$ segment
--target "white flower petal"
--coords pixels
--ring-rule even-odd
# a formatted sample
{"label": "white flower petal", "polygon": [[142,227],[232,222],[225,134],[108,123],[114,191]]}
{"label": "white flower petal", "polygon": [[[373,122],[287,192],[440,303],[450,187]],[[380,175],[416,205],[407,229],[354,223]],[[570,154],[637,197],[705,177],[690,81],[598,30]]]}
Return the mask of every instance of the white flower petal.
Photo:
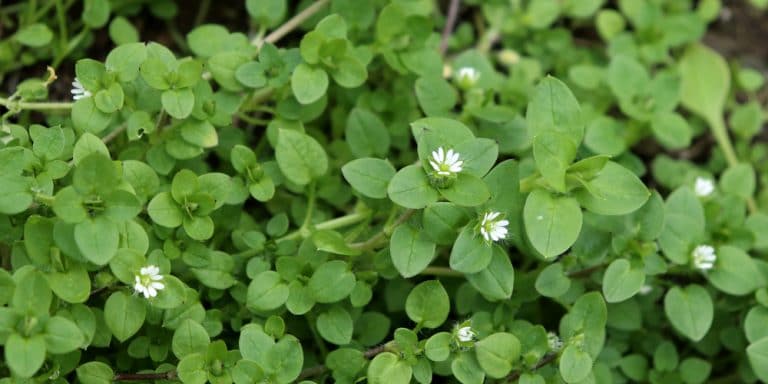
{"label": "white flower petal", "polygon": [[430,160],[430,164],[435,171],[440,172],[441,170],[439,165],[435,162]]}

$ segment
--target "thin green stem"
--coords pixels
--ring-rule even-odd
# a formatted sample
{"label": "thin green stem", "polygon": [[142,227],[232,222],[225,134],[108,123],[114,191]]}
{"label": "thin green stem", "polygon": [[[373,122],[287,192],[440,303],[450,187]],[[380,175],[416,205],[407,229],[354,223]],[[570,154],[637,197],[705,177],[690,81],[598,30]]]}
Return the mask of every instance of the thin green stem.
{"label": "thin green stem", "polygon": [[71,102],[17,102],[8,98],[4,98],[0,97],[0,105],[1,105],[9,109],[16,108],[20,110],[70,110],[74,104]]}
{"label": "thin green stem", "polygon": [[211,3],[211,0],[201,0],[200,5],[199,5],[197,14],[194,21],[194,25],[198,25],[202,24],[208,14]]}
{"label": "thin green stem", "polygon": [[48,206],[52,206],[55,200],[54,196],[49,195],[40,193],[35,194],[35,200]]}
{"label": "thin green stem", "polygon": [[292,31],[305,21],[324,8],[331,0],[319,0],[303,10],[287,21],[269,34],[262,40],[258,37],[253,39],[251,42],[252,45],[260,47],[264,42],[272,43],[273,44]]}
{"label": "thin green stem", "polygon": [[320,360],[324,361],[328,353],[328,350],[326,346],[324,341],[318,332],[316,326],[316,316],[311,311],[306,313],[306,319],[314,341],[320,352],[322,359]]}
{"label": "thin green stem", "polygon": [[[350,214],[323,222],[314,225],[316,230],[331,230],[346,227],[358,223],[367,219],[370,217],[370,212],[357,212]],[[299,229],[275,240],[276,243],[304,238],[310,235],[310,231]],[[247,250],[236,254],[234,256],[243,258],[247,258],[255,255],[260,251],[252,250]]]}
{"label": "thin green stem", "polygon": [[239,113],[237,117],[251,125],[258,126],[265,126],[269,124],[269,121],[255,118],[251,117],[244,113]]}
{"label": "thin green stem", "polygon": [[67,28],[66,14],[65,10],[64,5],[61,0],[55,0],[57,20],[59,29],[59,55],[63,57],[67,50],[68,35]]}
{"label": "thin green stem", "polygon": [[388,225],[385,225],[383,229],[375,235],[367,240],[359,243],[354,243],[350,245],[351,247],[362,250],[367,250],[374,249],[390,236],[396,227],[408,220],[416,211],[412,209],[408,209],[401,214],[394,222]]}
{"label": "thin green stem", "polygon": [[123,124],[118,127],[102,138],[102,142],[106,144],[110,142],[121,135],[122,133],[126,131],[127,127],[127,124]]}
{"label": "thin green stem", "polygon": [[[725,123],[722,116],[707,119],[713,134],[718,145],[722,151],[729,166],[732,167],[740,163],[739,161],[727,131]],[[754,198],[750,196],[747,200],[747,205],[750,212],[753,213],[757,211],[757,206]]]}

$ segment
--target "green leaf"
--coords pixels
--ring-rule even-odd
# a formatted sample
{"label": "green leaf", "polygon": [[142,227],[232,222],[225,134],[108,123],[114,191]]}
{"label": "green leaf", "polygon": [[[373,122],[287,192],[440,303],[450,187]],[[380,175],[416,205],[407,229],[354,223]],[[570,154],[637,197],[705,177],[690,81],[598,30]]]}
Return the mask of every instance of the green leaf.
{"label": "green leaf", "polygon": [[690,259],[690,251],[705,235],[705,222],[704,211],[700,201],[690,188],[683,187],[676,190],[668,196],[665,205],[665,217],[663,229],[658,239],[660,248],[668,259],[677,264],[687,264]]}
{"label": "green leaf", "polygon": [[54,316],[47,320],[45,327],[45,339],[47,351],[54,354],[61,354],[73,351],[80,347],[84,340],[84,336],[76,324],[70,320],[60,316]]}
{"label": "green leaf", "polygon": [[101,195],[106,195],[112,191],[118,183],[120,178],[119,170],[111,160],[99,153],[94,153],[81,160],[81,161],[75,169],[72,180],[72,184],[77,191],[82,195],[96,194]]}
{"label": "green leaf", "polygon": [[449,201],[458,205],[471,207],[478,206],[488,201],[490,197],[490,192],[484,181],[478,177],[467,173],[459,173],[456,180],[449,187],[438,189],[439,193]]}
{"label": "green leaf", "polygon": [[386,127],[379,117],[375,114],[366,109],[357,107],[351,110],[348,115],[346,123],[345,136],[348,144],[353,154],[357,157],[386,156],[390,145],[390,136]]}
{"label": "green leaf", "polygon": [[568,291],[571,286],[571,280],[564,272],[562,263],[557,262],[546,266],[538,275],[535,282],[535,288],[542,296],[555,298],[563,295],[568,292]]}
{"label": "green leaf", "polygon": [[448,316],[450,308],[450,303],[448,294],[440,282],[436,280],[432,280],[423,282],[414,287],[408,295],[405,305],[406,313],[411,320],[423,327],[430,328],[437,328],[445,322]]}
{"label": "green leaf", "polygon": [[346,56],[341,58],[335,63],[335,67],[330,69],[330,74],[338,85],[345,88],[355,88],[360,86],[364,83],[368,76],[367,70],[365,64],[353,56]]}
{"label": "green leaf", "polygon": [[608,162],[594,178],[586,182],[586,187],[576,191],[576,197],[581,205],[592,212],[604,215],[621,215],[630,213],[641,207],[648,199],[650,193],[642,182],[629,170],[614,162]]}
{"label": "green leaf", "polygon": [[665,296],[664,301],[665,313],[675,329],[693,341],[698,341],[702,339],[708,331],[712,325],[714,308],[712,300],[708,292],[703,287],[693,284],[682,288],[676,286],[671,288]]}
{"label": "green leaf", "polygon": [[205,58],[213,55],[226,48],[224,43],[229,37],[229,33],[224,26],[217,24],[204,24],[195,28],[187,34],[187,38],[191,51],[197,56]]}
{"label": "green leaf", "polygon": [[431,360],[437,362],[441,362],[448,359],[452,350],[451,348],[453,341],[453,335],[448,332],[438,332],[429,337],[424,346],[425,355]]}
{"label": "green leaf", "polygon": [[103,155],[103,157],[110,158],[109,150],[99,137],[91,133],[86,132],[82,134],[75,144],[73,151],[73,159],[76,166],[78,165],[89,156],[95,153]]}
{"label": "green leaf", "polygon": [[536,250],[547,258],[552,258],[566,251],[576,240],[581,230],[582,222],[582,214],[577,200],[571,197],[562,197],[554,196],[545,190],[537,189],[530,193],[526,200],[523,212],[523,217],[527,236]]}
{"label": "green leaf", "polygon": [[329,82],[327,73],[320,67],[315,67],[302,63],[297,66],[291,76],[291,88],[297,100],[302,104],[310,104],[318,100],[325,95]]}
{"label": "green leaf", "polygon": [[367,374],[367,381],[371,384],[406,384],[410,383],[412,375],[412,367],[404,361],[398,359],[396,354],[389,352],[384,352],[377,355],[371,362],[368,367]]}
{"label": "green leaf", "polygon": [[249,15],[261,25],[268,27],[274,27],[285,17],[286,11],[286,0],[246,0],[246,9]]}
{"label": "green leaf", "polygon": [[93,29],[97,29],[103,27],[109,19],[111,9],[109,0],[85,0],[82,15],[83,24]]}
{"label": "green leaf", "polygon": [[53,245],[53,229],[54,221],[37,215],[31,215],[24,224],[24,246],[28,258],[34,263],[42,266],[51,264],[51,248]]}
{"label": "green leaf", "polygon": [[652,131],[657,140],[665,147],[669,149],[680,149],[688,147],[690,145],[693,133],[687,121],[679,114],[672,112],[667,112],[654,115],[650,122]]}
{"label": "green leaf", "polygon": [[186,319],[181,324],[174,332],[171,345],[173,353],[178,359],[183,359],[185,356],[207,349],[210,342],[209,336],[204,327],[198,323],[190,319]]}
{"label": "green leaf", "polygon": [[[150,56],[140,65],[140,73],[145,82],[152,88],[159,90],[168,90],[171,86],[168,78],[172,72],[167,63],[160,58],[154,56]],[[176,59],[170,53],[170,61],[174,64],[176,63]]]}
{"label": "green leaf", "polygon": [[214,221],[208,216],[187,216],[189,215],[183,217],[183,227],[188,236],[194,240],[203,241],[212,237],[214,232]]}
{"label": "green leaf", "polygon": [[117,340],[123,342],[138,332],[145,320],[146,312],[146,302],[141,298],[122,291],[112,293],[104,305],[104,318],[107,326]]}
{"label": "green leaf", "polygon": [[73,124],[76,128],[87,132],[96,134],[104,130],[110,123],[112,119],[112,114],[105,113],[98,109],[94,101],[94,97],[87,97],[76,101],[72,107],[71,116]]}
{"label": "green leaf", "polygon": [[289,292],[289,288],[281,279],[280,275],[274,271],[264,271],[259,274],[253,279],[248,287],[246,303],[249,309],[256,311],[269,311],[278,308],[284,304],[288,298]]}
{"label": "green leaf", "polygon": [[[132,81],[139,75],[139,71],[141,64],[147,57],[146,47],[144,43],[134,43],[124,44],[114,48],[107,56],[105,60],[105,68],[109,71],[117,74],[120,82],[127,83]],[[119,20],[120,18],[115,19]]]}
{"label": "green leaf", "polygon": [[208,60],[208,68],[216,82],[223,88],[229,91],[236,92],[241,91],[243,88],[236,78],[236,72],[239,66],[249,61],[251,57],[246,53],[237,49],[237,51],[226,51],[217,53]]}
{"label": "green leaf", "polygon": [[465,352],[459,354],[451,363],[451,371],[457,380],[463,384],[481,384],[485,382],[485,372],[480,366],[476,358],[474,353],[469,352]]}
{"label": "green leaf", "polygon": [[318,316],[316,324],[318,332],[322,338],[336,345],[344,345],[350,343],[353,331],[353,323],[352,318],[348,312],[343,308],[339,306],[332,306],[329,310],[322,313]]}
{"label": "green leaf", "polygon": [[449,262],[451,269],[466,273],[476,273],[481,271],[487,267],[490,263],[493,255],[493,244],[486,241],[480,234],[475,226],[468,225],[464,227],[458,236],[451,250]]}
{"label": "green leaf", "polygon": [[459,99],[455,88],[440,76],[430,76],[428,77],[422,77],[416,80],[415,85],[415,92],[420,106],[427,116],[447,116]]}
{"label": "green leaf", "polygon": [[114,372],[109,365],[102,362],[92,361],[79,366],[76,370],[78,380],[83,384],[110,384],[113,382]]}
{"label": "green leaf", "polygon": [[752,368],[755,374],[759,379],[764,381],[768,380],[768,338],[762,338],[762,339],[749,345],[746,349],[747,355]]}
{"label": "green leaf", "polygon": [[301,372],[304,361],[303,353],[301,344],[298,339],[288,334],[280,340],[271,348],[267,357],[267,366],[271,367],[276,373],[275,377],[278,383],[290,383],[297,379]]}
{"label": "green leaf", "polygon": [[189,143],[204,148],[211,148],[216,147],[219,143],[219,138],[215,128],[210,122],[204,120],[186,119],[178,128],[183,139]]}
{"label": "green leaf", "polygon": [[682,76],[681,81],[680,98],[682,105],[691,111],[703,117],[710,122],[722,119],[721,115],[730,89],[730,72],[726,61],[715,51],[701,44],[692,44],[685,52],[679,62],[679,72]]}
{"label": "green leaf", "polygon": [[521,346],[519,340],[513,334],[502,332],[489,335],[475,344],[475,351],[477,360],[479,364],[489,377],[499,379],[503,378],[509,374],[520,355]]}
{"label": "green leaf", "polygon": [[70,262],[66,271],[51,271],[46,277],[51,290],[61,299],[69,303],[84,303],[89,298],[91,291],[91,281],[87,271],[82,265]]}
{"label": "green leaf", "polygon": [[116,254],[119,244],[119,230],[117,225],[103,217],[98,217],[94,219],[89,219],[75,225],[74,231],[75,241],[79,249],[88,260],[98,265],[106,265],[112,257]]}
{"label": "green leaf", "polygon": [[154,196],[147,207],[147,212],[154,222],[162,226],[167,227],[174,228],[182,225],[184,214],[182,210],[174,200],[170,192],[161,192]]}
{"label": "green leaf", "polygon": [[543,132],[535,136],[533,142],[533,153],[537,168],[546,182],[558,192],[566,192],[566,183],[565,176],[568,169],[576,155],[577,146],[569,137],[557,132]]}
{"label": "green leaf", "polygon": [[163,91],[161,98],[162,106],[168,113],[171,116],[178,119],[184,119],[190,115],[194,107],[195,100],[193,92],[189,89],[172,89]]}
{"label": "green leaf", "polygon": [[488,300],[493,301],[509,299],[512,294],[514,286],[514,269],[506,252],[500,247],[494,245],[491,261],[485,269],[476,273],[466,275],[468,282]]}
{"label": "green leaf", "polygon": [[360,249],[352,249],[341,234],[335,231],[329,230],[321,230],[315,232],[312,236],[312,240],[318,250],[335,254],[349,256],[355,256],[360,254]]}
{"label": "green leaf", "polygon": [[390,240],[390,253],[393,265],[403,277],[409,278],[417,275],[427,267],[435,256],[435,251],[436,247],[435,243],[426,238],[422,235],[420,230],[407,223],[405,223],[395,228]]}
{"label": "green leaf", "polygon": [[718,184],[723,192],[740,197],[745,200],[751,198],[755,192],[756,186],[756,179],[755,172],[751,164],[741,163],[730,167],[724,171]]}
{"label": "green leaf", "polygon": [[464,161],[462,168],[462,173],[464,173],[479,177],[484,177],[495,164],[498,157],[499,147],[495,140],[484,138],[479,138],[466,141],[457,145],[454,150],[462,155],[460,159]]}
{"label": "green leaf", "polygon": [[750,256],[741,249],[730,245],[725,245],[718,248],[716,252],[717,257],[715,267],[706,274],[707,278],[714,287],[726,293],[733,295],[746,295],[751,293],[760,287],[765,285],[765,281],[756,264]]}
{"label": "green leaf", "polygon": [[390,181],[387,188],[387,193],[390,199],[395,203],[407,208],[416,209],[421,209],[438,200],[439,194],[432,186],[426,174],[420,165],[410,165],[403,168],[394,175]]}
{"label": "green leaf", "polygon": [[139,34],[137,30],[129,20],[122,16],[117,16],[110,22],[109,29],[109,35],[114,44],[121,45],[139,42]]}
{"label": "green leaf", "polygon": [[564,350],[559,360],[559,368],[561,376],[566,383],[577,383],[587,378],[592,371],[593,360],[590,355],[577,346],[575,345],[569,345]]}
{"label": "green leaf", "polygon": [[362,158],[351,161],[341,168],[342,173],[345,179],[355,190],[368,197],[379,199],[383,199],[387,197],[387,187],[396,172],[393,166],[386,160],[370,158]]}
{"label": "green leaf", "polygon": [[179,363],[177,367],[177,373],[180,380],[186,384],[205,384],[208,380],[208,373],[206,369],[206,359],[204,353],[194,353],[184,357]]}
{"label": "green leaf", "polygon": [[603,277],[602,289],[605,300],[609,303],[616,303],[621,302],[635,295],[641,288],[645,282],[645,272],[641,269],[633,268],[629,261],[625,259],[616,259],[607,268]]}
{"label": "green leaf", "polygon": [[53,37],[53,33],[47,25],[40,23],[35,23],[26,26],[16,32],[17,33],[13,36],[16,41],[27,46],[37,48],[42,47],[50,43]]}
{"label": "green leaf", "polygon": [[33,202],[33,196],[30,189],[31,185],[27,178],[9,174],[0,176],[0,213],[10,215],[20,213],[26,210]]}
{"label": "green leaf", "polygon": [[275,152],[276,159],[282,173],[291,181],[300,185],[305,185],[314,180],[324,175],[328,169],[328,158],[324,149],[315,139],[303,133],[287,129],[280,129],[278,135],[278,140]]}
{"label": "green leaf", "polygon": [[[44,127],[37,125],[32,125],[30,128],[34,142],[32,148],[36,155],[48,160],[52,160],[58,158],[64,150],[65,142],[65,138],[64,131],[59,127],[44,128]],[[34,134],[36,128],[40,128],[38,134]]]}
{"label": "green leaf", "polygon": [[526,118],[530,137],[535,138],[540,134],[547,132],[553,132],[558,133],[569,139],[576,148],[580,144],[584,134],[584,130],[580,107],[575,97],[565,84],[556,78],[549,76],[542,80],[536,87],[527,109]]}
{"label": "green leaf", "polygon": [[347,263],[340,260],[334,260],[321,264],[315,271],[307,284],[307,287],[317,303],[331,303],[339,301],[348,296],[354,288],[356,281],[355,275],[350,271]]}
{"label": "green leaf", "polygon": [[244,358],[250,360],[263,364],[264,363],[269,350],[275,345],[275,343],[272,337],[263,332],[262,328],[255,324],[250,324],[243,327],[241,330],[238,343],[239,350]]}
{"label": "green leaf", "polygon": [[30,378],[41,368],[46,356],[46,345],[43,335],[36,335],[26,338],[16,333],[12,333],[5,342],[4,351],[5,349],[5,361],[13,374],[22,378]]}
{"label": "green leaf", "polygon": [[440,245],[450,245],[454,243],[459,230],[463,228],[469,219],[469,215],[467,209],[448,202],[439,202],[428,205],[424,210],[422,216],[422,229],[426,235]]}
{"label": "green leaf", "polygon": [[16,272],[13,277],[16,284],[11,303],[11,307],[20,312],[38,316],[48,315],[52,300],[52,293],[41,273],[34,269],[28,269]]}

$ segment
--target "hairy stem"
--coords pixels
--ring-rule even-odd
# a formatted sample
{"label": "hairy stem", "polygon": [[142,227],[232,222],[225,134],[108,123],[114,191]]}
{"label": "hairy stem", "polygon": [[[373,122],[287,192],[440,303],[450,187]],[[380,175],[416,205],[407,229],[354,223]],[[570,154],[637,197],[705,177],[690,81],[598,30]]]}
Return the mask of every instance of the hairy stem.
{"label": "hairy stem", "polygon": [[362,250],[369,250],[374,248],[391,235],[395,228],[408,220],[416,211],[412,209],[408,209],[401,214],[392,224],[385,226],[382,230],[372,237],[365,241],[351,244],[350,247]]}
{"label": "hairy stem", "polygon": [[[328,369],[324,364],[320,364],[315,366],[307,368],[301,371],[300,375],[295,381],[300,381],[304,379],[321,375],[328,371]],[[370,359],[383,352],[386,351],[392,347],[393,342],[389,342],[385,344],[383,344],[365,351],[363,354],[365,358]]]}
{"label": "hairy stem", "polygon": [[460,0],[451,0],[448,11],[445,25],[442,34],[440,46],[439,48],[441,55],[445,55],[448,45],[448,41],[453,31],[453,29],[457,20],[458,13]]}
{"label": "hairy stem", "polygon": [[251,44],[260,47],[264,42],[273,43],[273,44],[278,41],[296,28],[305,21],[325,7],[331,0],[319,0],[314,3],[290,19],[266,36],[263,40],[256,38],[251,41]]}
{"label": "hairy stem", "polygon": [[[531,372],[535,371],[551,363],[557,359],[558,355],[559,354],[553,353],[545,356],[538,362],[532,367]],[[522,371],[515,371],[508,375],[504,382],[509,383],[513,382],[519,379],[524,372]]]}
{"label": "hairy stem", "polygon": [[0,97],[0,105],[10,109],[13,107],[18,108],[24,110],[70,110],[74,103],[70,102],[16,102],[10,99]]}
{"label": "hairy stem", "polygon": [[174,380],[178,377],[176,371],[172,370],[167,372],[157,373],[118,373],[113,377],[113,381],[135,381],[158,380]]}

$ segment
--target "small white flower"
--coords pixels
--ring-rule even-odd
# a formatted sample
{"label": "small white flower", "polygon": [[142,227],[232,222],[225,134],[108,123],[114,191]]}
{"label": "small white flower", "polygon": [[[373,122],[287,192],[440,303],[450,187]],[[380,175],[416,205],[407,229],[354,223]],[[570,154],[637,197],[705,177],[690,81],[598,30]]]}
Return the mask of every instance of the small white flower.
{"label": "small white flower", "polygon": [[554,351],[558,351],[563,348],[563,343],[559,336],[553,332],[548,332],[547,335],[547,340],[550,350]]}
{"label": "small white flower", "polygon": [[78,100],[89,97],[93,94],[92,93],[84,88],[77,78],[75,78],[75,79],[72,83],[73,88],[71,91],[74,100]]}
{"label": "small white flower", "polygon": [[160,282],[163,278],[158,267],[154,265],[149,265],[140,269],[140,274],[135,276],[135,283],[134,288],[136,292],[141,293],[147,298],[156,297],[159,291],[165,288],[164,284]]}
{"label": "small white flower", "polygon": [[643,284],[638,292],[642,295],[646,295],[652,292],[653,290],[653,286],[647,284]]}
{"label": "small white flower", "polygon": [[476,334],[472,329],[470,326],[465,326],[460,328],[459,328],[457,332],[457,337],[460,342],[469,342],[473,341],[476,336]]}
{"label": "small white flower", "polygon": [[704,197],[708,196],[714,192],[715,188],[714,183],[712,179],[701,177],[697,177],[695,181],[694,190],[696,195],[700,197]]}
{"label": "small white flower", "polygon": [[476,69],[472,67],[462,67],[457,71],[457,75],[456,79],[459,85],[460,86],[465,89],[468,89],[472,87],[476,84],[480,77],[480,73]]}
{"label": "small white flower", "polygon": [[695,268],[705,271],[713,268],[717,257],[716,256],[715,251],[713,247],[709,245],[698,245],[692,252],[693,263]]}
{"label": "small white flower", "polygon": [[510,224],[508,220],[497,220],[501,213],[494,211],[489,211],[484,214],[480,226],[480,232],[486,241],[498,241],[505,238],[508,231],[506,227]]}
{"label": "small white flower", "polygon": [[436,171],[438,175],[445,176],[450,176],[458,173],[462,171],[462,167],[463,161],[459,161],[459,153],[455,152],[450,148],[446,153],[442,147],[439,147],[437,150],[432,152],[432,160],[429,161],[432,168]]}

